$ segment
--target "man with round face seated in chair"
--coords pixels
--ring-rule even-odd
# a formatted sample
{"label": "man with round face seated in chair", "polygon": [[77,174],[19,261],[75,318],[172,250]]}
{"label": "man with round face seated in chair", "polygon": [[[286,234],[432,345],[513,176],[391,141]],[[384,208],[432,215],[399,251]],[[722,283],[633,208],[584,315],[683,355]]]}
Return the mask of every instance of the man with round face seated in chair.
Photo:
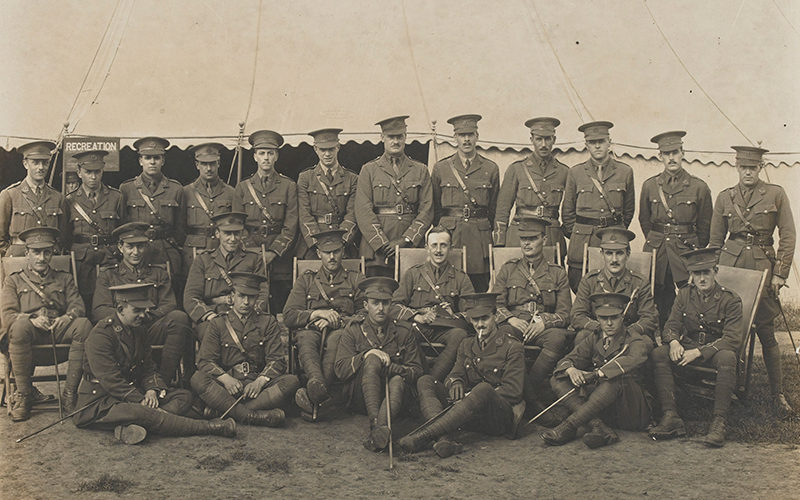
{"label": "man with round face seated in chair", "polygon": [[715,387],[713,417],[708,434],[702,438],[702,442],[711,447],[722,447],[725,440],[725,421],[736,382],[737,353],[740,346],[743,316],[741,300],[737,294],[720,286],[716,281],[719,247],[709,247],[704,249],[687,252],[682,255],[690,276],[690,285],[679,290],[669,318],[662,333],[662,344],[649,355],[653,361],[656,388],[664,415],[658,425],[650,429],[649,434],[653,439],[668,439],[685,435],[686,431],[682,420],[678,415],[675,401],[673,371],[691,364],[713,366],[717,371]]}
{"label": "man with round face seated in chair", "polygon": [[31,380],[35,367],[31,346],[36,345],[48,345],[53,342],[70,343],[68,370],[62,403],[67,411],[73,410],[81,375],[81,366],[83,355],[83,343],[92,326],[85,316],[84,304],[70,274],[52,269],[50,263],[59,232],[56,228],[43,227],[26,230],[19,234],[25,245],[26,267],[9,275],[2,287],[1,307],[3,330],[0,334],[0,341],[8,341],[8,352],[15,376],[17,389],[13,396],[10,413],[13,421],[23,421],[29,419],[31,404],[51,400],[52,396],[45,396],[33,387]]}
{"label": "man with round face seated in chair", "polygon": [[642,377],[641,370],[653,346],[649,338],[624,327],[624,312],[630,301],[627,295],[615,293],[604,293],[591,296],[593,311],[600,325],[600,330],[584,338],[569,354],[559,361],[550,383],[557,396],[565,398],[562,403],[571,413],[560,425],[539,435],[550,446],[563,445],[575,438],[581,428],[588,425],[590,429],[583,436],[583,442],[592,449],[619,442],[619,437],[609,426],[627,430],[644,430],[650,420],[650,408],[641,383]]}

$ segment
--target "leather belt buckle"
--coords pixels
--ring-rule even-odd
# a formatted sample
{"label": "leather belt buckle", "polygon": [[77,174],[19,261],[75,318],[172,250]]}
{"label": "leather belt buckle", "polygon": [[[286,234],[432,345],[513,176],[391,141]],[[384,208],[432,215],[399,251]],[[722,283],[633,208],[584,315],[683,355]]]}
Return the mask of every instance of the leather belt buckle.
{"label": "leather belt buckle", "polygon": [[324,223],[327,225],[331,225],[333,220],[333,215],[332,213],[328,213],[324,215]]}
{"label": "leather belt buckle", "polygon": [[245,361],[241,363],[241,371],[244,376],[247,376],[250,372],[250,367],[249,362]]}
{"label": "leather belt buckle", "polygon": [[698,333],[698,342],[700,345],[704,345],[707,343],[707,339],[706,332],[702,331]]}
{"label": "leather belt buckle", "polygon": [[603,216],[598,219],[599,221],[599,227],[608,227],[608,218],[604,216]]}
{"label": "leather belt buckle", "polygon": [[462,209],[462,217],[465,219],[469,219],[471,215],[471,212],[470,207],[465,205]]}
{"label": "leather belt buckle", "polygon": [[403,205],[402,203],[398,203],[395,207],[395,208],[397,215],[402,215],[404,214]]}
{"label": "leather belt buckle", "polygon": [[747,233],[745,239],[746,244],[751,245],[753,245],[755,242],[756,235],[755,235],[751,233]]}
{"label": "leather belt buckle", "polygon": [[100,235],[94,234],[90,236],[90,244],[95,247],[97,247],[100,245],[99,236]]}
{"label": "leather belt buckle", "polygon": [[538,217],[544,217],[544,210],[546,208],[542,205],[538,205],[534,210],[534,215]]}

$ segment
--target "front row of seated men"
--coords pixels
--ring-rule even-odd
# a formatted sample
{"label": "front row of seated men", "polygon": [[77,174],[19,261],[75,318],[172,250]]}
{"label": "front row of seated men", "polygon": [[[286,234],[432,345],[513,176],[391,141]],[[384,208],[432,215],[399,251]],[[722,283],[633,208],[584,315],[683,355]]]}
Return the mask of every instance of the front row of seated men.
{"label": "front row of seated men", "polygon": [[[93,301],[94,329],[85,317],[82,300],[70,276],[49,267],[58,230],[43,227],[24,232],[27,266],[9,276],[2,290],[2,319],[17,383],[10,414],[15,421],[28,419],[31,404],[42,399],[31,386],[31,345],[72,341],[63,400],[68,409],[81,408],[74,420],[81,427],[113,428],[122,442],[139,443],[149,431],[166,435],[235,434],[235,422],[280,427],[293,398],[305,418],[314,421],[322,409],[343,401],[350,410],[368,414],[370,427],[363,445],[374,452],[385,449],[391,437],[389,422],[405,410],[415,387],[424,424],[397,443],[411,453],[431,445],[439,456],[449,456],[461,448],[451,437],[458,428],[473,428],[488,434],[514,437],[523,416],[542,413],[551,389],[571,414],[562,422],[546,411],[551,429],[540,435],[548,445],[564,444],[581,434],[588,447],[599,447],[619,440],[611,427],[644,430],[652,415],[642,388],[643,364],[651,357],[663,418],[649,433],[658,440],[685,434],[675,406],[672,373],[691,363],[712,365],[718,370],[714,419],[704,442],[715,447],[724,444],[725,419],[735,380],[736,355],[741,339],[742,301],[716,283],[716,248],[685,253],[693,285],[681,290],[662,335],[664,345],[653,350],[657,318],[646,280],[626,267],[632,233],[619,227],[600,231],[604,268],[587,274],[572,305],[564,269],[543,258],[547,220],[532,218],[520,222],[521,256],[504,264],[497,274],[493,294],[474,294],[467,276],[448,263],[450,238],[445,228],[433,228],[427,238],[428,261],[411,268],[398,283],[388,278],[368,278],[342,267],[343,245],[342,231],[328,231],[314,236],[321,266],[298,277],[284,312],[286,325],[294,331],[305,382],[288,372],[277,320],[265,311],[267,292],[262,260],[241,247],[243,214],[229,213],[218,216],[219,247],[195,258],[183,300],[196,327],[176,305],[163,268],[142,262],[147,240],[135,222],[115,230],[122,262],[101,269]],[[194,330],[201,342],[191,386],[206,408],[184,390],[166,387]],[[419,341],[439,341],[445,344],[433,366],[428,369]],[[526,370],[524,346],[542,349],[530,370]],[[163,345],[159,369],[151,356],[150,345]],[[568,324],[578,331],[572,352],[565,352],[572,339]],[[222,415],[232,417],[225,420],[203,420]],[[470,325],[477,335],[466,334]]]}

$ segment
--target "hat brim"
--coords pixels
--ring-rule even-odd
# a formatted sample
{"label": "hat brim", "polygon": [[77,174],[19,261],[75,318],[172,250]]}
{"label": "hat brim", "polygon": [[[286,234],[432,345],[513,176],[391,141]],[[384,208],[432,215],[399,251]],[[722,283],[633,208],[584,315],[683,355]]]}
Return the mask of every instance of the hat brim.
{"label": "hat brim", "polygon": [[326,148],[330,148],[340,144],[338,140],[324,140],[320,141],[315,141],[314,144],[315,147]]}
{"label": "hat brim", "polygon": [[454,133],[459,134],[469,133],[473,133],[478,131],[478,127],[476,126],[463,126],[465,127],[454,128]]}
{"label": "hat brim", "polygon": [[121,238],[120,237],[118,241],[126,243],[143,243],[151,241],[145,236],[131,236],[129,237],[125,237]]}
{"label": "hat brim", "polygon": [[261,293],[260,289],[244,285],[234,284],[233,289],[237,292],[244,295],[255,296]]}
{"label": "hat brim", "polygon": [[536,230],[524,230],[520,229],[517,234],[521,237],[531,237],[539,235],[543,235],[545,233],[544,231]]}
{"label": "hat brim", "polygon": [[600,243],[599,247],[602,249],[613,250],[618,250],[629,249],[630,243],[608,242],[606,243]]}
{"label": "hat brim", "polygon": [[317,245],[317,248],[322,251],[327,252],[335,251],[344,247],[344,241],[340,239],[340,242],[330,241]]}
{"label": "hat brim", "polygon": [[597,316],[615,316],[623,314],[623,310],[618,308],[604,305],[598,307],[594,309],[594,314]]}
{"label": "hat brim", "polygon": [[494,313],[495,308],[490,306],[476,306],[466,311],[464,314],[468,319],[473,319],[489,315]]}
{"label": "hat brim", "polygon": [[139,156],[140,155],[165,155],[166,151],[167,150],[161,149],[142,149],[138,151]]}
{"label": "hat brim", "polygon": [[687,271],[695,271],[710,270],[717,266],[717,262],[707,262],[703,263],[691,264],[686,265]]}
{"label": "hat brim", "polygon": [[94,163],[81,164],[77,164],[77,166],[87,171],[97,171],[101,170],[105,167],[105,163],[93,162]]}
{"label": "hat brim", "polygon": [[587,133],[589,134],[585,134],[584,140],[594,140],[608,138],[610,137],[610,134],[606,133]]}
{"label": "hat brim", "polygon": [[405,126],[401,127],[394,127],[382,129],[382,133],[388,135],[394,135],[403,134],[407,132],[407,128],[408,127]]}
{"label": "hat brim", "polygon": [[217,225],[216,227],[221,230],[226,231],[240,231],[244,230],[244,225],[240,224],[223,224],[221,225]]}
{"label": "hat brim", "polygon": [[207,162],[216,161],[220,159],[220,155],[210,154],[206,154],[202,155],[198,155],[194,157],[196,161]]}
{"label": "hat brim", "polygon": [[24,159],[50,159],[52,155],[41,153],[30,153],[26,155],[24,155]]}
{"label": "hat brim", "polygon": [[148,300],[129,300],[127,301],[122,301],[122,303],[126,303],[134,307],[146,309],[153,308],[156,306],[152,301]]}
{"label": "hat brim", "polygon": [[55,242],[37,241],[38,242],[25,243],[26,248],[39,249],[47,248],[51,248],[55,246]]}
{"label": "hat brim", "polygon": [[390,300],[393,295],[389,293],[378,291],[371,291],[365,293],[365,297],[368,298],[380,300]]}

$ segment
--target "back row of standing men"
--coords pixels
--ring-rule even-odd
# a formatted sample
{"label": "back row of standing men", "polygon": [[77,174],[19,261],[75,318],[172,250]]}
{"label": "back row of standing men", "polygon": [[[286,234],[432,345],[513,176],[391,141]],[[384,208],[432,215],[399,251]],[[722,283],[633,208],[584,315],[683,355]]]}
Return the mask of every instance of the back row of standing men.
{"label": "back row of standing men", "polygon": [[[633,170],[610,154],[610,122],[591,122],[581,126],[591,158],[569,169],[552,155],[558,119],[546,117],[527,120],[534,152],[509,166],[501,186],[498,165],[476,152],[479,115],[464,115],[450,118],[458,148],[457,153],[436,163],[432,171],[405,155],[406,116],[380,121],[385,154],[363,166],[359,176],[338,164],[339,129],[323,129],[311,133],[320,163],[300,173],[297,184],[274,169],[283,139],[276,131],[260,130],[249,137],[258,171],[232,188],[218,177],[222,145],[210,143],[193,147],[199,178],[185,187],[162,174],[168,140],[150,136],[134,142],[143,173],[122,183],[118,191],[102,184],[105,151],[88,151],[76,155],[81,186],[65,197],[45,184],[54,143],[39,141],[20,147],[27,178],[0,193],[0,249],[6,255],[22,255],[25,249],[18,235],[29,227],[58,227],[62,234],[61,248],[74,250],[78,264],[79,288],[88,306],[94,293],[97,266],[112,265],[115,246],[110,233],[123,222],[147,223],[147,263],[169,264],[178,297],[204,275],[186,276],[198,252],[218,247],[214,229],[216,216],[233,211],[247,213],[245,247],[265,249],[263,263],[270,273],[270,310],[281,311],[291,287],[291,257],[316,258],[314,234],[341,228],[347,256],[365,256],[368,276],[392,276],[395,247],[419,247],[433,222],[451,231],[453,247],[467,247],[467,272],[477,291],[488,289],[489,246],[519,246],[521,218],[538,217],[548,220],[547,240],[565,253],[570,287],[576,292],[580,281],[584,244],[599,246],[598,229],[614,226],[629,227],[635,212]],[[787,197],[782,188],[759,180],[764,148],[734,147],[740,183],[720,193],[713,208],[709,186],[683,169],[683,131],[672,131],[654,136],[665,170],[643,183],[638,220],[646,237],[645,251],[656,249],[655,297],[662,327],[668,318],[677,288],[686,286],[689,276],[680,254],[709,245],[722,247],[721,264],[771,271],[771,286],[758,310],[757,326],[773,392],[780,396],[780,357],[774,331],[778,290],[784,285],[794,254],[795,229]],[[190,316],[199,323],[210,315],[183,304]],[[618,284],[606,283],[602,290],[616,293]],[[777,226],[780,238],[776,253],[772,236]]]}

